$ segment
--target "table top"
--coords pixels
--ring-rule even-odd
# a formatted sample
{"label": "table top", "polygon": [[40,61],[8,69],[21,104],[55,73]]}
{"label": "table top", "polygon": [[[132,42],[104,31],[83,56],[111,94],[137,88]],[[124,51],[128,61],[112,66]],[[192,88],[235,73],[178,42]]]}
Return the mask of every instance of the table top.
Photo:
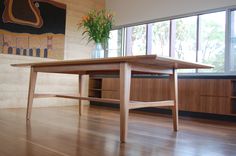
{"label": "table top", "polygon": [[70,60],[54,61],[42,62],[30,63],[16,64],[12,64],[12,66],[19,67],[42,67],[61,66],[80,65],[99,64],[105,64],[122,63],[126,62],[128,63],[135,64],[139,64],[156,66],[169,68],[182,69],[201,68],[213,68],[213,66],[205,64],[193,62],[190,62],[176,59],[164,57],[160,57],[156,55],[140,55],[138,56],[129,56],[117,57],[109,58],[89,59],[84,59]]}

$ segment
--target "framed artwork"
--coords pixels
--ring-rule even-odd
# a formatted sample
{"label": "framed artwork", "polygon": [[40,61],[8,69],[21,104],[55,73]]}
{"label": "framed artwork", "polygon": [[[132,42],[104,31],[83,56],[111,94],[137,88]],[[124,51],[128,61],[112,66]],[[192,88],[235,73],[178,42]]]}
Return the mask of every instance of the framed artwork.
{"label": "framed artwork", "polygon": [[60,59],[64,58],[65,31],[66,15],[66,5],[61,3],[56,2],[52,0],[2,0],[0,3],[0,12],[1,16],[0,25],[0,53],[15,55],[22,55],[26,56],[47,58]]}

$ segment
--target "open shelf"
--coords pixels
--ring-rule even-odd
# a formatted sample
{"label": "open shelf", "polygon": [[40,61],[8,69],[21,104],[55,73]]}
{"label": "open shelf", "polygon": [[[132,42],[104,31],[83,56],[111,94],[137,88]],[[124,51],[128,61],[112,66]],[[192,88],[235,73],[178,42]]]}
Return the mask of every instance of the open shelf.
{"label": "open shelf", "polygon": [[101,98],[101,91],[93,90],[89,90],[89,97],[92,97]]}
{"label": "open shelf", "polygon": [[92,79],[94,78],[90,79],[89,84],[89,89],[92,90],[92,89],[95,90],[101,90],[102,86],[102,79]]}
{"label": "open shelf", "polygon": [[231,102],[231,112],[232,114],[236,114],[236,80],[231,80],[231,98],[230,96],[231,100],[230,99]]}
{"label": "open shelf", "polygon": [[236,99],[231,99],[231,112],[232,114],[236,114]]}
{"label": "open shelf", "polygon": [[89,88],[89,90],[94,91],[102,91],[102,89],[94,88]]}
{"label": "open shelf", "polygon": [[102,79],[100,78],[90,78],[89,83],[89,97],[100,98],[101,98],[102,94],[101,92],[102,88]]}
{"label": "open shelf", "polygon": [[231,95],[236,97],[236,81],[234,80],[232,80],[231,83],[231,87],[232,87],[231,91]]}

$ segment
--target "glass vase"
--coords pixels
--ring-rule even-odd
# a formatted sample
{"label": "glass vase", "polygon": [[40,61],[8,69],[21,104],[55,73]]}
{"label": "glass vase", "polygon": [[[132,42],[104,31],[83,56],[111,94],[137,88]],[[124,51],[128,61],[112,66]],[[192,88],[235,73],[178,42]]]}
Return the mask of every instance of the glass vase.
{"label": "glass vase", "polygon": [[97,43],[96,42],[95,47],[92,52],[92,56],[90,57],[95,58],[104,58],[104,50],[101,43]]}

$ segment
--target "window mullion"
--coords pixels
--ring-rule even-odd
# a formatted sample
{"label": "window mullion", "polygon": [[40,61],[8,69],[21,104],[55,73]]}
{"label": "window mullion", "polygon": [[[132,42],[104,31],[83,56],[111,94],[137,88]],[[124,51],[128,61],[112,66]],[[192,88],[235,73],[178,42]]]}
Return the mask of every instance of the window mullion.
{"label": "window mullion", "polygon": [[225,68],[225,72],[228,73],[230,72],[230,67],[233,60],[232,61],[233,57],[229,57],[231,56],[230,51],[230,44],[231,28],[231,10],[229,9],[227,10],[226,11],[226,17],[225,32],[225,64],[224,62]]}
{"label": "window mullion", "polygon": [[126,44],[126,29],[124,26],[122,29],[122,34],[121,32],[122,36],[121,42],[121,46],[122,52],[121,50],[121,55],[124,56],[126,55],[126,48],[125,50]]}
{"label": "window mullion", "polygon": [[149,55],[152,53],[152,24],[147,24],[146,35],[146,54]]}
{"label": "window mullion", "polygon": [[[196,62],[199,62],[198,57],[199,50],[200,44],[200,25],[199,14],[197,17],[197,22],[196,37]],[[196,69],[196,73],[198,73],[198,69]]]}

